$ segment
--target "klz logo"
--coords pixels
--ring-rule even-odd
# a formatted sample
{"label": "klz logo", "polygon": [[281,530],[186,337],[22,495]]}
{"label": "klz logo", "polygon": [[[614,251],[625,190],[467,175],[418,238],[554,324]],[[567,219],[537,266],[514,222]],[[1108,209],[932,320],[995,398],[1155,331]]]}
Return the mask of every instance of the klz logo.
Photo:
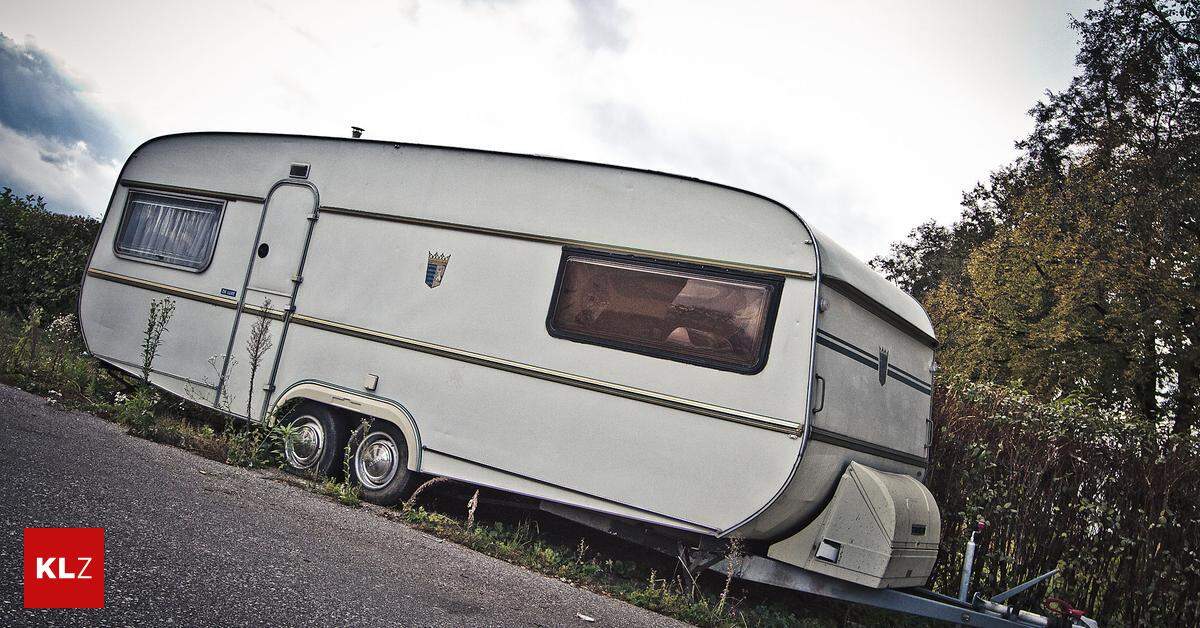
{"label": "klz logo", "polygon": [[100,528],[25,528],[24,533],[24,607],[29,608],[102,608],[104,604],[104,530]]}

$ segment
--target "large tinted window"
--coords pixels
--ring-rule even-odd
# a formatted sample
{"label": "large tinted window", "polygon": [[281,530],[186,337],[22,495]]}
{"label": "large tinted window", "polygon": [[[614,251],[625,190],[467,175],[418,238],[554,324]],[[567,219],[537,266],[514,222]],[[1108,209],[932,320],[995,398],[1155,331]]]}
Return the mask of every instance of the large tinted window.
{"label": "large tinted window", "polygon": [[558,286],[549,320],[553,335],[730,370],[757,372],[764,365],[770,334],[769,328],[780,283],[775,280],[726,275],[588,253],[566,253],[563,258]]}
{"label": "large tinted window", "polygon": [[217,234],[223,203],[140,192],[130,192],[116,246],[117,254],[156,261],[193,270],[201,270],[211,261]]}

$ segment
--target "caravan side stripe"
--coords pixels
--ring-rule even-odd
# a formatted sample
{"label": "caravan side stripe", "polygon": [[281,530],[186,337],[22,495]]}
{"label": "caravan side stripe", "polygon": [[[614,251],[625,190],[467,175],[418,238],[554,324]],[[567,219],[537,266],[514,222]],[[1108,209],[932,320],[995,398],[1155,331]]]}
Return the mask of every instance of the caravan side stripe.
{"label": "caravan side stripe", "polygon": [[[147,289],[173,296],[233,309],[237,308],[237,300],[228,297],[218,296],[161,283],[90,268],[86,275],[117,283]],[[265,315],[275,320],[283,320],[283,311],[271,309],[265,312],[262,307],[246,303],[243,310],[260,315]]]}
{"label": "caravan side stripe", "polygon": [[[386,333],[301,314],[293,314],[292,323],[478,365],[670,408],[790,435],[797,435],[803,426],[801,423],[733,409],[550,369]],[[232,309],[237,308],[236,300],[96,269],[88,269],[88,276]],[[282,311],[271,309],[264,313],[277,320],[282,319]],[[244,310],[262,315],[265,311],[259,307],[247,305]]]}
{"label": "caravan side stripe", "polygon": [[[731,409],[534,366],[334,322],[296,313],[292,319],[293,323],[470,363],[631,399],[790,435],[797,435],[804,424]],[[236,300],[96,269],[88,269],[88,276],[232,309],[236,308]],[[814,426],[811,435],[814,440],[918,466],[925,466],[925,460],[918,456],[870,443]],[[849,349],[844,354],[876,369],[861,349],[854,347],[861,355],[853,355]],[[832,348],[837,345],[822,336],[829,336],[822,330],[817,342]],[[277,320],[282,319],[282,311],[271,310],[264,313]],[[248,304],[245,310],[264,315],[262,308]]]}
{"label": "caravan side stripe", "polygon": [[297,314],[291,320],[299,324],[430,354],[546,380],[720,419],[789,434],[796,434],[803,425],[795,422],[723,407],[636,388],[463,350]]}
{"label": "caravan side stripe", "polygon": [[[739,263],[628,247],[623,247],[594,242],[452,222],[333,206],[321,206],[318,211],[322,214],[332,214],[413,225],[565,246],[581,247],[624,254],[638,255],[749,272],[771,274],[792,278],[810,280],[815,278],[815,274],[808,271]],[[263,204],[264,198],[219,191],[162,184],[151,182],[123,179],[120,183],[125,187],[195,195]]]}
{"label": "caravan side stripe", "polygon": [[[818,328],[816,343],[839,353],[874,370],[878,370],[879,366],[877,358],[869,354],[864,349]],[[932,385],[923,381],[894,365],[888,365],[888,376],[926,395],[932,395]]]}
{"label": "caravan side stripe", "polygon": [[863,440],[818,427],[814,425],[811,429],[810,435],[813,440],[844,448],[861,452],[910,465],[923,468],[927,467],[928,462],[926,458],[882,446]]}

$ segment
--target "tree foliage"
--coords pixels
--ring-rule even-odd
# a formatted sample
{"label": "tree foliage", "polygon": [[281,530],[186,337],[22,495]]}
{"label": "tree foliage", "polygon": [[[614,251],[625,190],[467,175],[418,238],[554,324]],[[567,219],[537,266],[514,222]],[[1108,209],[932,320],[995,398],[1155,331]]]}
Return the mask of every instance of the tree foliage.
{"label": "tree foliage", "polygon": [[0,191],[0,287],[0,312],[29,312],[39,306],[52,316],[74,311],[77,292],[85,262],[99,226],[98,221],[89,217],[69,216],[50,212],[40,197],[15,195],[9,187]]}
{"label": "tree foliage", "polygon": [[1161,423],[1182,434],[1195,426],[1200,399],[1200,97],[1200,1],[1110,0],[1072,23],[1080,37],[1078,74],[1064,91],[1049,94],[1031,110],[1036,129],[1018,145],[1023,155],[964,196],[962,218],[950,227],[925,223],[874,264],[924,302],[930,311],[944,345],[939,360],[953,372],[993,382],[1020,382],[1025,389],[1048,401],[1079,392],[1151,423]]}

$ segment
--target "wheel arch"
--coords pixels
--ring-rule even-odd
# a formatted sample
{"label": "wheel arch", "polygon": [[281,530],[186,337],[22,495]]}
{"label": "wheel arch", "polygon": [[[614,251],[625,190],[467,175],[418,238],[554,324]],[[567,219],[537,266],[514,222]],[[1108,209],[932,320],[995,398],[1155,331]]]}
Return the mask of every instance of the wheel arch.
{"label": "wheel arch", "polygon": [[421,469],[421,454],[422,450],[419,430],[416,422],[411,413],[400,403],[386,398],[356,391],[331,383],[314,380],[302,380],[285,388],[272,405],[270,416],[274,416],[289,401],[304,399],[392,423],[401,431],[407,441],[408,457],[408,469],[418,473]]}

